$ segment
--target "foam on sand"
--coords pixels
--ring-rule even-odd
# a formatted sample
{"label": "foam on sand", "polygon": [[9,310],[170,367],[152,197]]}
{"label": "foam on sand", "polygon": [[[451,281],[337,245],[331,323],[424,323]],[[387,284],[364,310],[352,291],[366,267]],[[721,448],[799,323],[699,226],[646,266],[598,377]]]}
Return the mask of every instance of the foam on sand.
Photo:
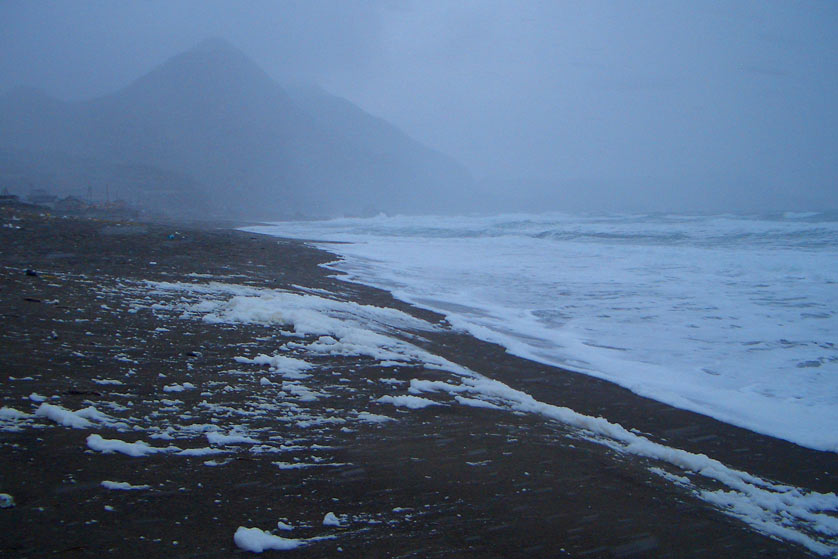
{"label": "foam on sand", "polygon": [[[695,496],[716,507],[722,512],[739,518],[757,530],[771,536],[795,542],[820,555],[833,555],[838,547],[838,520],[832,513],[838,509],[838,497],[833,493],[821,493],[778,483],[732,468],[706,455],[689,452],[653,441],[605,418],[585,415],[568,408],[539,401],[526,393],[433,354],[409,342],[411,329],[425,331],[439,327],[398,311],[344,302],[313,294],[304,295],[247,288],[244,296],[237,287],[220,285],[154,284],[156,291],[197,294],[201,301],[181,303],[186,318],[236,323],[282,324],[316,339],[285,344],[284,350],[307,354],[365,355],[397,363],[420,364],[425,368],[446,372],[451,376],[448,382],[415,378],[409,382],[408,393],[380,397],[377,402],[415,409],[450,403],[483,408],[492,413],[502,410],[535,415],[579,429],[580,436],[619,452],[647,459],[658,476],[662,465],[681,473],[668,472],[663,478],[692,492]],[[320,417],[314,423],[332,420]]]}
{"label": "foam on sand", "polygon": [[101,482],[101,486],[107,489],[114,490],[122,490],[126,491],[137,490],[143,490],[150,489],[150,485],[133,485],[127,482],[118,482],[105,480]]}
{"label": "foam on sand", "polygon": [[258,528],[247,528],[239,526],[234,535],[234,543],[241,549],[256,553],[260,553],[267,550],[290,550],[300,547],[306,543],[303,540],[291,539],[273,535]]}
{"label": "foam on sand", "polygon": [[398,407],[403,407],[411,409],[419,409],[431,406],[440,405],[436,402],[428,399],[410,395],[402,395],[396,396],[386,395],[379,398],[377,402],[391,404]]}
{"label": "foam on sand", "polygon": [[92,423],[77,412],[71,411],[59,406],[46,403],[42,403],[35,412],[35,416],[44,417],[54,422],[64,426],[80,429],[92,427]]}
{"label": "foam on sand", "polygon": [[97,434],[92,434],[87,437],[87,446],[92,450],[104,453],[111,453],[115,452],[127,455],[133,457],[140,457],[158,453],[173,452],[182,450],[176,447],[154,447],[142,441],[138,441],[130,443],[117,439],[106,439]]}

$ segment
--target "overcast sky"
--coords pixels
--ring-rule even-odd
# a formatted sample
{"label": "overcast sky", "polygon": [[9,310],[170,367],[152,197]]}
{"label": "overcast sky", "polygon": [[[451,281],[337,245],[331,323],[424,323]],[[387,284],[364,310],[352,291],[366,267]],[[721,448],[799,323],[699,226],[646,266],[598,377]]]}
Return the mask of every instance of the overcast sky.
{"label": "overcast sky", "polygon": [[827,204],[838,208],[838,1],[609,2],[421,0],[259,2],[74,0],[63,2],[0,0],[0,92],[21,84],[39,87],[62,99],[88,98],[116,90],[171,56],[210,36],[226,37],[280,81],[292,75],[308,78],[394,123],[418,139],[459,159],[478,178],[520,178],[667,185],[692,191],[728,189],[745,198],[799,190],[812,206]]}

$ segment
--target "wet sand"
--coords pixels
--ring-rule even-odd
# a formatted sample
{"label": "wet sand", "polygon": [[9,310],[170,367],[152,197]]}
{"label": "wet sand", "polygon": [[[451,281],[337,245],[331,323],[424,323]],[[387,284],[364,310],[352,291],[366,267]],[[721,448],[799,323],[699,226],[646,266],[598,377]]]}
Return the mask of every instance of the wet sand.
{"label": "wet sand", "polygon": [[[292,551],[265,551],[266,556],[333,557],[811,557],[803,547],[769,538],[650,471],[650,460],[608,449],[574,428],[533,415],[447,404],[409,411],[374,402],[395,391],[391,379],[448,379],[446,372],[387,364],[367,356],[319,356],[306,386],[321,395],[311,402],[261,382],[266,369],[234,361],[237,356],[275,353],[283,344],[300,340],[267,325],[211,323],[185,319],[165,308],[137,308],[136,300],[145,282],[230,283],[297,292],[324,290],[334,297],[369,305],[394,307],[437,324],[442,317],[395,300],[389,293],[342,281],[320,266],[334,257],[300,243],[207,226],[123,223],[47,216],[0,208],[0,349],[0,405],[32,414],[41,399],[72,411],[91,406],[129,422],[127,431],[104,426],[76,429],[35,417],[0,432],[0,492],[13,495],[17,506],[0,510],[0,555],[11,557],[224,557],[249,555],[236,547],[232,538],[238,526],[255,527],[290,538],[315,539]],[[670,446],[706,455],[761,477],[822,492],[836,491],[837,455],[814,451],[642,398],[610,383],[509,356],[502,348],[443,328],[409,338],[418,346],[546,402],[610,420]],[[228,445],[217,454],[188,456],[165,452],[139,457],[93,451],[86,442],[89,435],[182,448],[207,448],[207,439],[151,439],[149,433],[187,425],[245,426],[267,445]],[[120,491],[103,488],[103,479],[150,486],[141,490]],[[394,419],[380,423],[356,420],[364,410]],[[323,526],[328,511],[340,517],[342,526]],[[163,390],[187,382],[198,388],[181,392]],[[276,531],[279,520],[295,526],[293,531]]]}

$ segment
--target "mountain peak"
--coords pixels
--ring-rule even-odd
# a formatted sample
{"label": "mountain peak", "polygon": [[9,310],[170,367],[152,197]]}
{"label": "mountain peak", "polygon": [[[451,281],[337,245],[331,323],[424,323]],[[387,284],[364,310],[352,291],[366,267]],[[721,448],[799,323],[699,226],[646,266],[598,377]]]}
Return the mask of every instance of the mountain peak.
{"label": "mountain peak", "polygon": [[201,53],[207,53],[230,52],[244,55],[241,51],[224,38],[216,36],[205,39],[189,50],[190,52]]}
{"label": "mountain peak", "polygon": [[[118,191],[128,198],[142,198],[146,184],[167,188],[168,183],[181,184],[184,192],[202,192],[212,203],[238,215],[270,217],[299,211],[316,215],[356,213],[371,204],[389,211],[429,211],[455,202],[450,193],[468,182],[467,174],[454,163],[411,140],[395,128],[319,88],[308,88],[292,96],[243,52],[223,38],[210,38],[171,58],[117,92],[81,103],[50,102],[33,92],[21,91],[7,102],[0,95],[0,149],[30,149],[57,169],[69,166],[55,154],[66,154],[79,162],[79,174],[69,178],[64,192],[81,193],[92,183],[107,181],[112,193]],[[0,156],[0,178],[20,172]],[[25,179],[36,185],[45,175],[35,164]],[[113,165],[119,163],[144,166],[141,173]]]}
{"label": "mountain peak", "polygon": [[256,65],[247,54],[222,37],[210,37],[202,41],[190,49],[174,57],[169,60],[183,60],[187,59],[192,60],[211,61],[215,62],[222,61],[226,63],[245,64],[255,68]]}
{"label": "mountain peak", "polygon": [[250,57],[223,38],[213,37],[204,40],[188,50],[174,56],[128,86],[126,90],[133,102],[142,103],[154,98],[159,103],[189,98],[205,102],[204,108],[209,111],[207,103],[213,100],[215,109],[223,105],[238,106],[253,105],[253,111],[260,110],[254,103],[257,99],[275,101],[277,97],[286,94]]}

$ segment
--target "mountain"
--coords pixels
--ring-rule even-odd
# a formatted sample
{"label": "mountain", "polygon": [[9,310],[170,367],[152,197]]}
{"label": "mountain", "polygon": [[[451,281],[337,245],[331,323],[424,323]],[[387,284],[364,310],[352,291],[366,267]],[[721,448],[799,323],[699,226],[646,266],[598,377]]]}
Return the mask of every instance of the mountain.
{"label": "mountain", "polygon": [[[376,169],[378,180],[367,183],[356,179],[360,193],[366,192],[382,209],[395,208],[407,212],[428,212],[470,208],[473,189],[472,179],[464,168],[452,159],[423,145],[383,119],[371,115],[345,99],[332,95],[317,86],[298,85],[286,87],[294,103],[313,116],[321,128],[330,132],[341,145],[350,145],[364,154],[358,161],[365,167]],[[382,189],[380,185],[390,185]]]}
{"label": "mountain", "polygon": [[[121,90],[107,96],[83,102],[62,102],[30,89],[16,89],[0,98],[0,181],[9,180],[10,167],[2,162],[13,161],[16,153],[28,153],[28,161],[39,159],[60,170],[62,160],[111,181],[111,187],[129,202],[142,182],[150,192],[156,180],[163,191],[186,188],[221,212],[231,215],[271,218],[300,212],[311,215],[355,214],[373,207],[380,211],[417,213],[463,207],[466,198],[456,199],[451,192],[467,192],[472,182],[466,171],[453,160],[418,143],[393,126],[314,86],[283,88],[239,50],[216,38],[174,57]],[[83,187],[84,173],[77,173],[76,191]],[[14,176],[20,182],[20,165],[16,166]]]}

